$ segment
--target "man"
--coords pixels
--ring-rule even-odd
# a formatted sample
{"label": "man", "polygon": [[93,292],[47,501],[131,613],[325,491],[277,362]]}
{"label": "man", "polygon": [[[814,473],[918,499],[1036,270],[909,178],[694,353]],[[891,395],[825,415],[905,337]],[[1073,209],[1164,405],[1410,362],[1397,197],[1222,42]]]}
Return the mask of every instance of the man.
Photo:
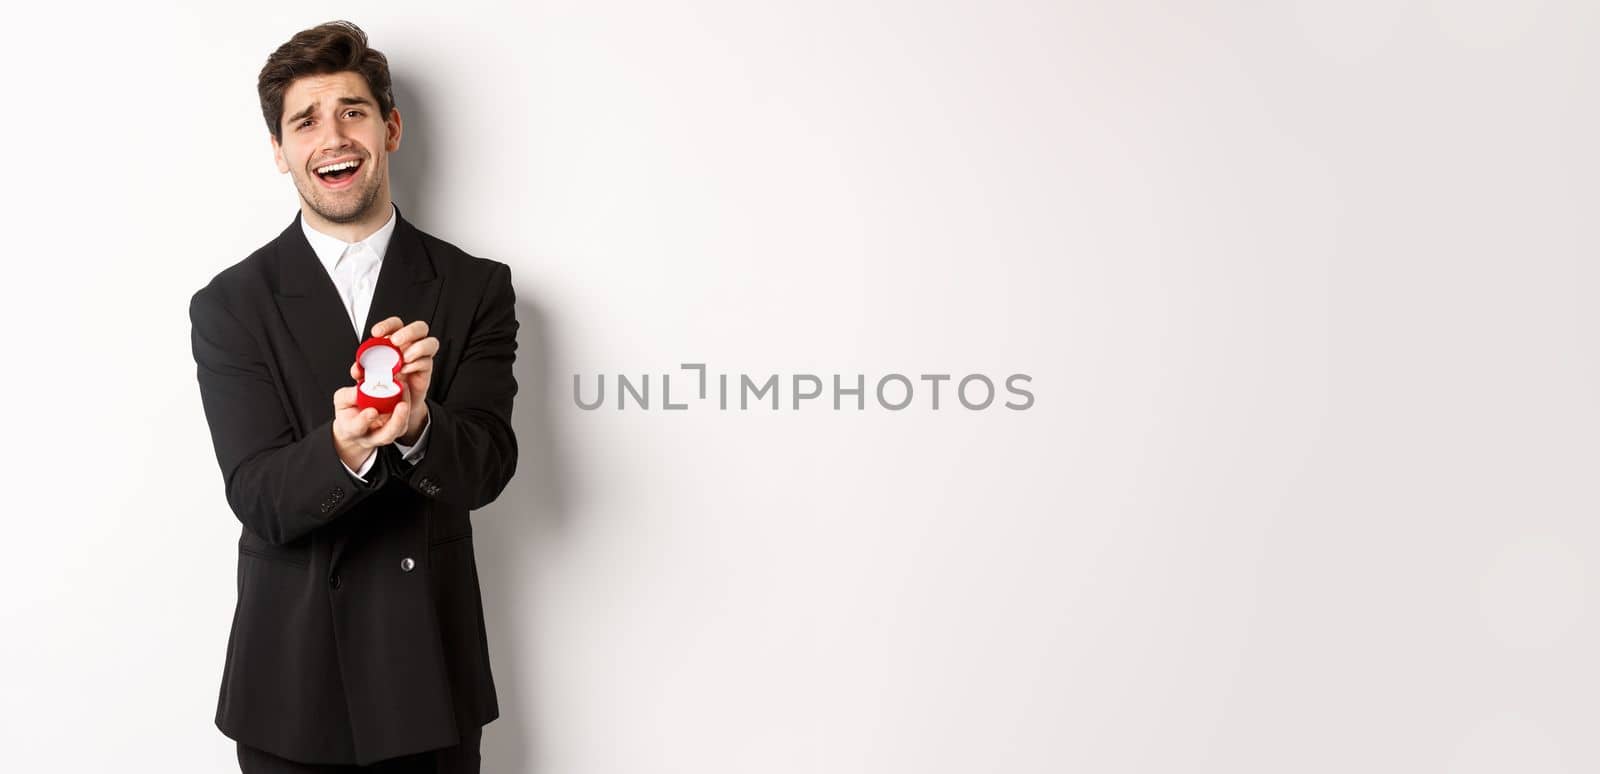
{"label": "man", "polygon": [[[333,22],[300,32],[270,55],[257,85],[278,169],[290,174],[301,200],[297,218],[273,240],[219,274],[191,298],[192,344],[202,402],[231,510],[241,523],[235,608],[215,722],[236,743],[242,772],[478,771],[481,727],[498,716],[468,514],[494,501],[514,473],[518,450],[511,423],[517,324],[509,267],[467,253],[412,226],[391,202],[388,161],[403,133],[385,59],[353,23]],[[402,401],[387,416],[355,407],[355,350],[366,334],[388,337],[403,352]]]}

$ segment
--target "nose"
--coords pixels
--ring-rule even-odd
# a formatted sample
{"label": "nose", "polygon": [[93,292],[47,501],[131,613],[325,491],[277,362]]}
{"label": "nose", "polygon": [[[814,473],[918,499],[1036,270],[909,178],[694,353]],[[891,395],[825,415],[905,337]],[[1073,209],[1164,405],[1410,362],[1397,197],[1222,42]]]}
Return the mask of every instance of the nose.
{"label": "nose", "polygon": [[324,124],[325,128],[319,140],[318,150],[320,154],[330,156],[349,149],[353,146],[353,142],[346,132],[345,127],[336,121]]}

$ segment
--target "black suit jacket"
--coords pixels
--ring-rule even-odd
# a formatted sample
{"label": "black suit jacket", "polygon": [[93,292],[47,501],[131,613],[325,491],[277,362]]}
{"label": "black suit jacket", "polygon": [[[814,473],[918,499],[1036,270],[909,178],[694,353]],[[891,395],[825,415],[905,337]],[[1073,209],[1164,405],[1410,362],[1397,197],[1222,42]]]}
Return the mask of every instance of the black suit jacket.
{"label": "black suit jacket", "polygon": [[396,211],[397,222],[378,278],[365,330],[389,316],[426,321],[440,342],[427,399],[431,422],[425,457],[413,466],[392,445],[383,447],[364,487],[346,471],[334,449],[332,393],[353,383],[349,370],[359,343],[334,285],[295,220],[278,237],[214,278],[190,299],[191,339],[202,401],[230,509],[242,525],[238,546],[237,594],[215,721],[227,737],[295,761],[358,764],[458,744],[461,733],[498,717],[468,513],[495,500],[515,471],[518,450],[511,423],[517,324],[509,266],[473,256],[414,227]]}

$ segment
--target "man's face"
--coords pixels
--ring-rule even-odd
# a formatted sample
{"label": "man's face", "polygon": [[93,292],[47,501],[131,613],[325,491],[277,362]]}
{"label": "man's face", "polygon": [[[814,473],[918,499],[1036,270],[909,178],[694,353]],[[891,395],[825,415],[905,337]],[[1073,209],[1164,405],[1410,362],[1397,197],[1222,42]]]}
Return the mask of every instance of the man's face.
{"label": "man's face", "polygon": [[[388,154],[398,149],[402,126],[397,108],[388,117],[380,116],[377,103],[363,77],[353,71],[297,78],[286,88],[281,123],[282,140],[273,139],[275,159],[280,172],[289,172],[302,198],[313,211],[332,223],[356,222],[382,204],[378,199],[388,191]],[[329,165],[349,167],[346,162],[354,162],[355,166],[339,170],[328,170]]]}

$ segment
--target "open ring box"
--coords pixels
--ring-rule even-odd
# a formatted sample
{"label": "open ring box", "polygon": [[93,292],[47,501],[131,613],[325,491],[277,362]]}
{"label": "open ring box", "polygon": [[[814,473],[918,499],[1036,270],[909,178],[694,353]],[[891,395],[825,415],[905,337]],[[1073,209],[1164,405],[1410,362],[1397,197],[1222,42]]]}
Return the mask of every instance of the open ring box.
{"label": "open ring box", "polygon": [[374,408],[380,415],[391,413],[402,398],[402,388],[398,381],[398,376],[403,366],[403,353],[386,337],[373,337],[361,344],[356,351],[356,361],[360,377],[356,399],[357,409]]}

